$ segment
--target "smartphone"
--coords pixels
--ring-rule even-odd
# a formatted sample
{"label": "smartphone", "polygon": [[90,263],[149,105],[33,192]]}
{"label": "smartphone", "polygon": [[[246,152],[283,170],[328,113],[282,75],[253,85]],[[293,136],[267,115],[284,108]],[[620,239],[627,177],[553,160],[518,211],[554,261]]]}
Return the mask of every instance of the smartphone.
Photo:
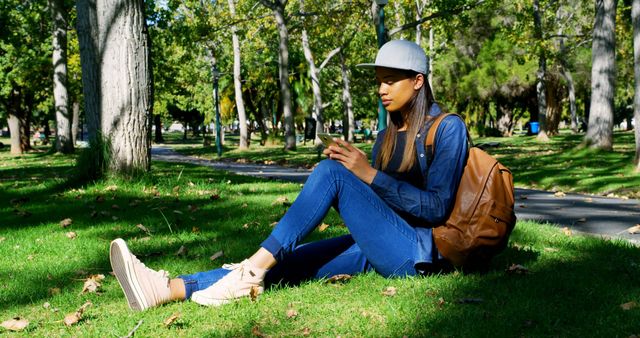
{"label": "smartphone", "polygon": [[338,145],[330,134],[324,133],[317,133],[318,136],[325,146],[326,147],[330,146],[331,145]]}

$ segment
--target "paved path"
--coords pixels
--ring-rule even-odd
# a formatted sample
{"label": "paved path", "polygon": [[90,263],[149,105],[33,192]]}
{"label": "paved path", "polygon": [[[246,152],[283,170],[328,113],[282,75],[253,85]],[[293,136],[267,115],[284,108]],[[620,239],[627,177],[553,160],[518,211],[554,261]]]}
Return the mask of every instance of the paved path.
{"label": "paved path", "polygon": [[[554,192],[515,188],[516,198],[515,209],[518,220],[533,220],[541,222],[547,222],[570,228],[572,231],[612,237],[624,238],[636,244],[640,244],[640,234],[628,234],[627,229],[640,223],[640,200],[611,198],[596,196],[569,193],[562,197],[555,196]],[[273,165],[246,164],[230,162],[217,162],[179,154],[166,147],[153,147],[152,156],[154,160],[189,163],[202,165],[239,174],[272,179],[276,179],[304,183],[311,170],[305,169],[296,169]]]}

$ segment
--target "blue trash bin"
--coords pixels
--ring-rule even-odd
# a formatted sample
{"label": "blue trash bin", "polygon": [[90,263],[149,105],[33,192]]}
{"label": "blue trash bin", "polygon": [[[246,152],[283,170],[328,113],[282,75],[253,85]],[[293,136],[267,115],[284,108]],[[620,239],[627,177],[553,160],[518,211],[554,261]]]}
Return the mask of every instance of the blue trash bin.
{"label": "blue trash bin", "polygon": [[530,122],[530,130],[531,134],[538,134],[539,130],[539,122]]}

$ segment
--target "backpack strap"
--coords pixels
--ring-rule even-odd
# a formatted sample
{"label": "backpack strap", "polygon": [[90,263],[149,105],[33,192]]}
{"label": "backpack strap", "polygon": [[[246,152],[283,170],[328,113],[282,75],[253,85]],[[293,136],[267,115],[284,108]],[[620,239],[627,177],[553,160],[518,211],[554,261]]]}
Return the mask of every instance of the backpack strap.
{"label": "backpack strap", "polygon": [[[458,117],[463,121],[465,120],[459,114],[451,113],[442,113],[435,118],[428,130],[426,139],[425,146],[427,157],[427,164],[430,165],[434,157],[435,139],[438,128],[443,119],[450,115],[454,115]],[[469,148],[473,147],[473,143],[468,130],[465,123],[465,127],[467,135],[467,139],[469,144]]]}

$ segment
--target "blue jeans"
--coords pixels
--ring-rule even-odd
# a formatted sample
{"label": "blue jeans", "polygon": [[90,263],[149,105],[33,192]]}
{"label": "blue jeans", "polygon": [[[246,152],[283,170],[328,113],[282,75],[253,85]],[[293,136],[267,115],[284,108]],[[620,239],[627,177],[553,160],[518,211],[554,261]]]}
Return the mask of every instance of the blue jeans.
{"label": "blue jeans", "polygon": [[[298,197],[261,246],[272,254],[279,263],[266,274],[265,281],[267,285],[277,283],[297,283],[306,279],[329,277],[338,274],[355,274],[373,270],[385,277],[415,275],[414,258],[417,248],[418,240],[415,228],[410,225],[385,203],[371,188],[338,162],[331,160],[323,160],[310,175]],[[298,244],[318,226],[332,206],[336,208],[351,234],[301,245]],[[207,288],[229,272],[222,268],[179,277],[185,281],[188,300],[193,292]]]}

